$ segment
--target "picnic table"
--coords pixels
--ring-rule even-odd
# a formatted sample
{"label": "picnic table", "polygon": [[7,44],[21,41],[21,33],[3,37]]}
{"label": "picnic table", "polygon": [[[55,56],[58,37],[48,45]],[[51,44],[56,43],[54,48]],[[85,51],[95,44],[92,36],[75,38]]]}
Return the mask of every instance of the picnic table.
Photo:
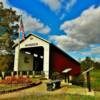
{"label": "picnic table", "polygon": [[46,83],[47,85],[47,90],[50,91],[57,89],[61,87],[61,80],[53,80],[55,81],[51,81]]}

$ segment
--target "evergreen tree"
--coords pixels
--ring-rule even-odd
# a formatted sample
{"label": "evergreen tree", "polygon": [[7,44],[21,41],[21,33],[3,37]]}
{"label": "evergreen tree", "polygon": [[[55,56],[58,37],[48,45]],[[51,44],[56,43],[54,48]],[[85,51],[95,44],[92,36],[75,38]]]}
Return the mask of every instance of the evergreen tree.
{"label": "evergreen tree", "polygon": [[[14,35],[18,34],[18,31],[19,25],[17,24],[19,20],[20,16],[18,15],[16,15],[16,11],[11,8],[7,9],[9,8],[5,8],[4,9],[3,4],[4,3],[0,2],[0,71],[14,70],[13,69],[14,56],[12,52],[12,47],[13,43],[12,38]],[[1,52],[5,51],[4,52],[4,53]]]}
{"label": "evergreen tree", "polygon": [[12,38],[12,36],[16,34],[17,32],[18,34],[18,32],[19,25],[14,23],[17,23],[19,20],[20,16],[18,15],[16,15],[16,11],[11,8],[8,9],[3,7],[3,3],[1,1],[0,3],[0,40],[1,44],[0,42],[0,48],[3,49],[8,50],[6,51],[11,52],[12,48],[11,48],[13,43]]}
{"label": "evergreen tree", "polygon": [[90,67],[94,67],[94,62],[90,57],[86,57],[84,61],[81,62],[81,66],[82,70],[86,70],[90,68]]}

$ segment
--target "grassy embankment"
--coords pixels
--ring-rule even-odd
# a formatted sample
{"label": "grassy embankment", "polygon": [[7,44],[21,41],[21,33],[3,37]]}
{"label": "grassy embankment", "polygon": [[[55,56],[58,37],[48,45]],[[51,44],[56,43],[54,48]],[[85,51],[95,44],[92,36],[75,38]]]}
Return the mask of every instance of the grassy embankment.
{"label": "grassy embankment", "polygon": [[[38,94],[34,94],[34,93],[29,95],[25,95],[21,97],[16,97],[12,98],[11,97],[10,100],[31,100],[35,99],[33,100],[52,100],[50,99],[57,100],[100,100],[100,70],[95,70],[91,71],[91,82],[93,90],[95,90],[95,96],[89,96],[74,94],[42,94],[44,93]],[[6,99],[4,100],[9,100],[10,99]],[[70,86],[69,88],[71,88]],[[74,86],[73,87],[74,89]]]}
{"label": "grassy embankment", "polygon": [[94,70],[90,73],[91,75],[91,81],[92,87],[94,91],[99,91],[100,93],[100,70]]}
{"label": "grassy embankment", "polygon": [[[43,94],[41,95],[42,94],[34,95],[35,94],[27,96],[22,97],[18,97],[10,99],[11,100],[53,100],[51,99],[56,100],[100,100],[100,97],[96,96],[95,97],[93,96],[85,96],[79,95],[65,94],[56,94],[50,95],[46,94],[48,95]],[[8,99],[7,99],[5,100],[10,100]]]}

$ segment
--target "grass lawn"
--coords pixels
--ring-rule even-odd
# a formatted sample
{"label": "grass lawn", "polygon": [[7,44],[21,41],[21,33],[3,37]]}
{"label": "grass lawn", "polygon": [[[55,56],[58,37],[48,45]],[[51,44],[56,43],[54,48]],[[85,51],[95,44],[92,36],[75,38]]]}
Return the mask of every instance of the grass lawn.
{"label": "grass lawn", "polygon": [[[85,96],[79,95],[65,94],[51,94],[53,95],[45,94],[35,94],[31,95],[22,97],[13,98],[9,100],[100,100],[100,97],[96,96],[95,97],[93,96]],[[6,99],[4,100],[8,100],[10,99]]]}
{"label": "grass lawn", "polygon": [[6,85],[0,84],[0,93],[2,91],[6,91],[15,89],[23,87],[25,85]]}
{"label": "grass lawn", "polygon": [[[26,92],[22,94],[20,95],[22,96],[17,96],[10,98],[7,97],[6,99],[1,99],[4,100],[100,100],[100,70],[94,70],[90,73],[91,75],[91,84],[94,91],[95,89],[95,96],[80,95],[81,93],[79,92],[81,88],[82,87],[71,85],[73,86],[67,86],[66,91],[68,90],[69,92],[71,89],[71,92],[73,88],[74,91],[78,91],[78,94],[71,94],[67,92],[64,93],[64,92],[52,94],[42,92],[45,90],[44,87],[41,87],[45,85],[39,85],[39,86],[29,90]],[[35,82],[34,81],[36,82],[37,80],[37,78],[35,78],[31,81]],[[9,87],[4,87],[2,88],[8,88],[9,90]],[[35,91],[42,91],[37,93]],[[27,95],[25,95],[25,93],[30,93]],[[2,90],[1,86],[0,85],[0,90]],[[17,88],[15,87],[10,87],[11,88]],[[66,88],[61,88],[62,90]],[[33,90],[32,91],[32,92],[29,91]],[[60,91],[59,89],[58,91]]]}
{"label": "grass lawn", "polygon": [[91,73],[91,82],[93,90],[98,91],[100,91],[100,70],[95,70],[91,71],[90,75]]}

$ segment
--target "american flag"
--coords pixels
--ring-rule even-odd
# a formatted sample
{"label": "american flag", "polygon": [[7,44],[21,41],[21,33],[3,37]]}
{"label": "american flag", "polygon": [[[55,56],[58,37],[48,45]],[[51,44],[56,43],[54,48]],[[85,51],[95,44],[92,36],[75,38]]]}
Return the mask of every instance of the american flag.
{"label": "american flag", "polygon": [[20,23],[20,27],[19,30],[20,28],[20,33],[22,33],[22,40],[25,40],[25,35],[23,22],[21,17]]}

